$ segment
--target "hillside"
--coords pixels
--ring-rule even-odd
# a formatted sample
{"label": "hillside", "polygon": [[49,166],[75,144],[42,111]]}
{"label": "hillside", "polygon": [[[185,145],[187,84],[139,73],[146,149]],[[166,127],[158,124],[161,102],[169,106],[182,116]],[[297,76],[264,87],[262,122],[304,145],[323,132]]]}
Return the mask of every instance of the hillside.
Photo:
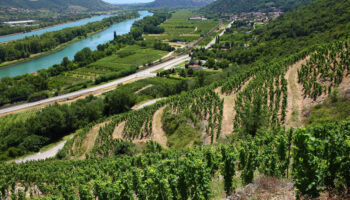
{"label": "hillside", "polygon": [[[17,118],[7,117],[10,125],[6,125],[6,144],[0,145],[0,149],[8,148],[5,156],[12,157],[24,147],[29,148],[41,145],[42,137],[57,137],[71,133],[72,137],[58,153],[56,157],[49,160],[21,164],[9,163],[0,166],[0,199],[18,199],[31,195],[38,198],[59,199],[207,199],[215,200],[260,199],[350,199],[350,31],[350,2],[346,0],[316,0],[308,4],[289,11],[267,24],[255,24],[249,18],[234,22],[222,35],[217,36],[210,48],[194,48],[190,53],[191,60],[172,69],[157,71],[157,77],[120,85],[105,95],[83,99],[69,105],[55,105],[41,110],[36,113],[19,114]],[[130,110],[136,105],[140,105],[153,100],[158,101],[141,109]],[[27,129],[25,141],[19,143],[20,138]],[[145,42],[141,31],[138,38],[141,44]],[[249,1],[255,9],[262,5]],[[184,27],[179,20],[176,30]],[[165,32],[151,36],[161,38]],[[153,27],[158,28],[160,21]],[[150,18],[143,21],[154,21]],[[195,30],[199,27],[190,27]]]}
{"label": "hillside", "polygon": [[69,10],[88,11],[94,11],[106,10],[110,9],[116,7],[112,5],[104,2],[100,0],[83,0],[85,1],[77,0],[34,0],[36,1],[28,0],[4,0],[0,1],[0,7],[20,8],[25,9],[36,10],[41,9],[45,9],[53,11],[65,11]]}
{"label": "hillside", "polygon": [[214,1],[212,0],[175,0],[177,1],[171,0],[155,0],[155,1],[148,4],[146,4],[146,7],[154,8],[165,7],[201,7],[209,4]]}
{"label": "hillside", "polygon": [[278,8],[283,11],[286,11],[291,10],[312,1],[313,0],[278,0],[274,1],[262,0],[218,0],[201,9],[204,10],[202,11],[213,13],[232,13],[249,12],[260,11],[271,10],[272,7]]}

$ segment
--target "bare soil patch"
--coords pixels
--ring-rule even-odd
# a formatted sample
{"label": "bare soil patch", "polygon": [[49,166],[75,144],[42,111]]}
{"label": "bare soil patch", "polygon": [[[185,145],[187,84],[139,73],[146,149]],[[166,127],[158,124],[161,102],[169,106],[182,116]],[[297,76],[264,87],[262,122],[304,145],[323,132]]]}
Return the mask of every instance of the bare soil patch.
{"label": "bare soil patch", "polygon": [[236,97],[237,93],[244,90],[248,85],[252,78],[250,78],[246,81],[245,81],[239,90],[231,93],[232,94],[222,94],[221,91],[221,87],[218,88],[214,91],[217,92],[220,97],[220,98],[224,99],[223,112],[223,117],[221,129],[221,134],[219,134],[223,137],[231,134],[234,132],[233,127],[233,121],[235,117],[236,113],[235,108],[234,110]]}
{"label": "bare soil patch", "polygon": [[125,125],[126,122],[125,121],[120,123],[115,127],[115,128],[112,135],[113,139],[123,139],[123,132]]}
{"label": "bare soil patch", "polygon": [[136,94],[148,88],[153,86],[153,84],[148,84],[150,85],[147,85],[144,87],[135,92]]}
{"label": "bare soil patch", "polygon": [[89,153],[91,151],[95,144],[96,139],[99,133],[100,128],[104,126],[111,121],[107,121],[102,123],[101,123],[94,126],[91,129],[86,135],[83,141],[81,147],[81,151],[84,153],[77,159],[85,159],[85,155]]}
{"label": "bare soil patch", "polygon": [[303,100],[303,94],[301,85],[299,85],[298,80],[298,76],[297,71],[301,68],[302,64],[306,64],[306,63],[309,58],[309,57],[306,58],[297,62],[291,66],[290,67],[288,71],[286,72],[285,77],[288,83],[287,90],[287,100],[286,117],[286,121],[285,123],[287,128],[291,127],[295,127],[296,128],[302,126],[300,116],[302,112]]}
{"label": "bare soil patch", "polygon": [[261,199],[265,200],[269,199],[280,200],[294,200],[295,198],[294,184],[292,182],[288,182],[283,180],[281,180],[275,177],[274,177],[263,176],[256,178],[253,183],[247,185],[243,188],[239,190],[234,194],[228,197],[227,200],[236,200]]}
{"label": "bare soil patch", "polygon": [[[147,143],[148,141],[152,140],[158,143],[163,147],[166,148],[167,146],[167,138],[166,134],[163,129],[161,120],[163,112],[166,106],[163,106],[163,107],[159,109],[155,112],[153,116],[152,127],[152,134],[149,136],[141,138],[137,137],[139,138],[132,139],[132,142],[137,145],[143,145]],[[113,133],[113,138],[116,139],[125,139],[123,136],[123,132],[125,124],[125,122],[123,122],[117,125]]]}
{"label": "bare soil patch", "polygon": [[[304,65],[310,57],[309,55],[308,57],[304,59],[299,61],[290,67],[285,76],[287,80],[288,84],[288,100],[286,112],[286,122],[285,124],[287,128],[292,127],[296,128],[301,127],[304,123],[307,117],[309,116],[311,108],[316,105],[323,103],[327,99],[329,95],[324,93],[315,99],[309,97],[304,95],[303,86],[298,83],[298,76],[297,72],[301,67],[303,63]],[[345,96],[350,96],[350,76],[345,73],[341,84],[338,86],[340,95]],[[329,86],[331,82],[324,82],[323,80],[322,84]]]}

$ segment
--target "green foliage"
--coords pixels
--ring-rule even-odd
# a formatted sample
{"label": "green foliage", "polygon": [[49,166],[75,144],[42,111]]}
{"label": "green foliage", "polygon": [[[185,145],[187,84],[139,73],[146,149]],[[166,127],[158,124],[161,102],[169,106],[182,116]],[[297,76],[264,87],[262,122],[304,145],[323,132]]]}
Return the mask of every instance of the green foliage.
{"label": "green foliage", "polygon": [[83,2],[82,2],[78,0],[51,0],[45,1],[45,4],[39,1],[35,2],[29,2],[25,0],[4,0],[0,2],[0,7],[11,7],[27,9],[34,10],[45,9],[53,11],[56,11],[65,12],[71,9],[70,6],[74,5],[80,7],[84,9],[88,9],[90,11],[94,11],[109,10],[115,8],[115,7],[102,1],[98,0],[87,0]]}
{"label": "green foliage", "polygon": [[350,115],[350,106],[349,99],[347,98],[342,98],[338,96],[336,98],[336,102],[333,102],[332,97],[324,102],[323,104],[319,104],[315,106],[311,109],[310,115],[308,116],[306,120],[307,124],[312,126],[315,125],[320,125],[326,123],[337,121],[342,121],[349,117]]}
{"label": "green foliage", "polygon": [[[50,160],[39,162],[30,162],[22,164],[6,163],[0,165],[0,189],[2,197],[6,196],[18,184],[27,186],[23,192],[27,191],[29,187],[37,186],[44,196],[50,197],[54,194],[58,197],[66,197],[77,198],[75,191],[79,191],[79,197],[89,199],[98,197],[100,199],[133,199],[135,194],[138,199],[170,199],[174,198],[181,199],[208,199],[210,194],[210,182],[217,171],[224,175],[225,189],[228,195],[233,191],[232,179],[235,175],[235,168],[236,152],[232,144],[226,144],[217,148],[210,146],[198,148],[184,149],[178,151],[171,149],[155,152],[150,152],[143,155],[124,155],[119,153],[117,157],[105,158],[92,158],[81,161],[68,161]],[[339,124],[327,124],[310,128],[303,128],[296,131],[293,137],[292,159],[293,167],[293,179],[296,183],[299,195],[307,195],[314,198],[326,187],[349,187],[349,158],[348,154],[350,150],[349,131],[349,120]],[[244,165],[241,177],[245,184],[252,182],[255,169],[258,165],[265,168],[267,172],[277,169],[272,166],[265,165],[262,158],[270,155],[270,149],[277,149],[273,155],[277,155],[274,163],[279,163],[287,158],[283,156],[289,145],[281,145],[281,137],[288,142],[286,132],[282,131],[275,136],[270,134],[260,135],[235,144],[239,150],[239,165]],[[119,141],[118,149],[128,149],[131,143]],[[21,193],[13,193],[13,197],[19,197]],[[37,167],[40,167],[40,172],[36,173]]]}
{"label": "green foliage", "polygon": [[312,1],[310,0],[277,0],[273,1],[257,0],[219,0],[214,2],[203,8],[202,9],[203,12],[214,13],[231,13],[252,12],[257,11],[268,10],[272,8],[270,7],[276,7],[281,9],[284,11],[291,10],[295,8],[308,3]]}
{"label": "green foliage", "polygon": [[[40,70],[38,75],[28,74],[11,78],[3,78],[0,83],[0,106],[5,104],[28,100],[29,96],[33,95],[30,100],[37,100],[45,97],[43,90],[55,91],[56,95],[63,93],[72,92],[95,84],[99,84],[105,82],[124,76],[128,75],[137,71],[139,66],[147,62],[150,63],[162,57],[166,52],[152,48],[154,47],[165,50],[172,50],[169,46],[159,42],[146,44],[146,46],[132,45],[135,41],[133,37],[133,28],[130,33],[122,36],[117,36],[115,40],[98,46],[97,50],[93,51],[87,48],[85,48],[77,53],[73,61],[69,61],[68,58],[64,58],[61,64],[53,66],[45,70]],[[119,16],[114,20],[120,20],[136,16],[137,13],[132,13]],[[106,20],[109,24],[113,24],[113,19]],[[91,28],[96,28],[93,24]],[[115,53],[119,56],[112,55]],[[143,24],[141,19],[141,24]]]}
{"label": "green foliage", "polygon": [[188,8],[189,7],[199,7],[204,6],[212,2],[212,0],[179,0],[175,1],[169,0],[155,0],[155,1],[148,4],[147,5],[146,7],[155,8],[172,7],[184,7]]}
{"label": "green foliage", "polygon": [[230,146],[227,148],[222,147],[221,152],[222,150],[222,159],[224,163],[223,169],[222,171],[224,178],[224,185],[225,191],[227,196],[231,195],[232,191],[233,193],[235,189],[233,186],[233,178],[235,175],[235,164],[236,158],[235,151],[233,151],[233,147]]}
{"label": "green foliage", "polygon": [[[10,155],[8,157],[15,157],[23,154],[27,152],[32,152],[39,151],[40,148],[49,143],[56,141],[62,137],[86,125],[91,122],[101,118],[104,108],[102,100],[91,96],[89,98],[83,99],[71,104],[70,106],[66,105],[58,105],[58,104],[46,107],[40,111],[24,120],[20,120],[10,126],[0,129],[1,145],[1,153]],[[16,149],[12,148],[16,146]]]}
{"label": "green foliage", "polygon": [[88,35],[87,34],[102,30],[110,26],[115,23],[138,16],[138,13],[135,12],[127,14],[107,18],[97,22],[93,22],[79,27],[74,27],[52,32],[48,32],[38,36],[33,36],[29,37],[19,40],[13,41],[0,45],[0,63],[8,61],[11,61],[30,57],[31,54],[35,54],[48,51],[53,49],[57,47],[62,44],[66,43],[80,37],[84,37]]}
{"label": "green foliage", "polygon": [[192,21],[187,19],[200,14],[193,12],[189,9],[182,9],[178,10],[171,14],[171,17],[159,26],[164,29],[164,33],[155,35],[149,34],[145,36],[146,41],[164,41],[166,40],[172,42],[190,42],[199,39],[201,36],[201,32],[207,32],[217,25],[217,22],[212,20],[200,21]]}
{"label": "green foliage", "polygon": [[110,115],[119,113],[126,112],[130,110],[132,106],[134,106],[136,102],[136,98],[135,94],[128,92],[130,91],[124,90],[117,90],[113,92],[108,94],[105,98],[104,101],[104,112],[106,115]]}
{"label": "green foliage", "polygon": [[303,85],[304,90],[304,94],[316,100],[318,96],[322,95],[323,93],[327,93],[331,95],[332,101],[336,101],[337,95],[337,89],[331,93],[333,87],[338,86],[349,72],[350,67],[350,54],[348,50],[349,41],[338,41],[333,43],[321,46],[317,50],[317,52],[312,54],[309,61],[298,70],[298,78],[299,82]]}

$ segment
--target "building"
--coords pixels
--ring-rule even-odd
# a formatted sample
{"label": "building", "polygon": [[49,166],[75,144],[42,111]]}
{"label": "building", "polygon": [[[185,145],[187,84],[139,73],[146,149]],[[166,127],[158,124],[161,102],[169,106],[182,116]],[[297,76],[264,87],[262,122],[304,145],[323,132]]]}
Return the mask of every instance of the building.
{"label": "building", "polygon": [[29,25],[33,23],[34,22],[36,21],[34,20],[25,20],[23,21],[14,21],[2,22],[5,24],[11,26],[16,26]]}
{"label": "building", "polygon": [[196,17],[192,17],[188,18],[188,20],[197,21],[203,21],[207,20],[207,18],[199,16],[194,16]]}

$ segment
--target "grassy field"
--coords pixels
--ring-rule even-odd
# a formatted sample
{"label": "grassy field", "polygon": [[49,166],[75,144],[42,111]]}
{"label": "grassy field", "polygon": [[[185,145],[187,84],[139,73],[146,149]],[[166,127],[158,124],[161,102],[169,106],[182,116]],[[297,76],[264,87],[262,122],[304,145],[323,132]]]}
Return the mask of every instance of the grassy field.
{"label": "grassy field", "polygon": [[73,70],[52,78],[50,79],[49,86],[50,88],[54,88],[58,86],[65,87],[68,89],[78,85],[85,87],[84,84],[89,84],[96,78],[100,76],[105,75],[109,73],[117,72],[122,74],[128,72],[132,68],[146,64],[157,60],[161,58],[169,52],[142,47],[137,45],[131,45],[123,48],[117,51],[112,55],[99,60],[84,67]]}
{"label": "grassy field", "polygon": [[149,34],[145,36],[146,40],[159,40],[171,42],[178,42],[176,41],[185,42],[190,42],[198,39],[218,24],[220,22],[211,20],[201,21],[191,21],[187,19],[190,17],[197,16],[199,15],[190,10],[184,9],[186,10],[179,10],[172,14],[172,17],[162,24],[160,26],[165,28],[165,32],[162,34]]}
{"label": "grassy field", "polygon": [[38,109],[34,109],[32,110],[16,114],[14,114],[8,115],[4,117],[0,117],[0,136],[2,132],[2,131],[7,128],[13,126],[14,124],[22,122],[31,117],[35,115],[38,111]]}

